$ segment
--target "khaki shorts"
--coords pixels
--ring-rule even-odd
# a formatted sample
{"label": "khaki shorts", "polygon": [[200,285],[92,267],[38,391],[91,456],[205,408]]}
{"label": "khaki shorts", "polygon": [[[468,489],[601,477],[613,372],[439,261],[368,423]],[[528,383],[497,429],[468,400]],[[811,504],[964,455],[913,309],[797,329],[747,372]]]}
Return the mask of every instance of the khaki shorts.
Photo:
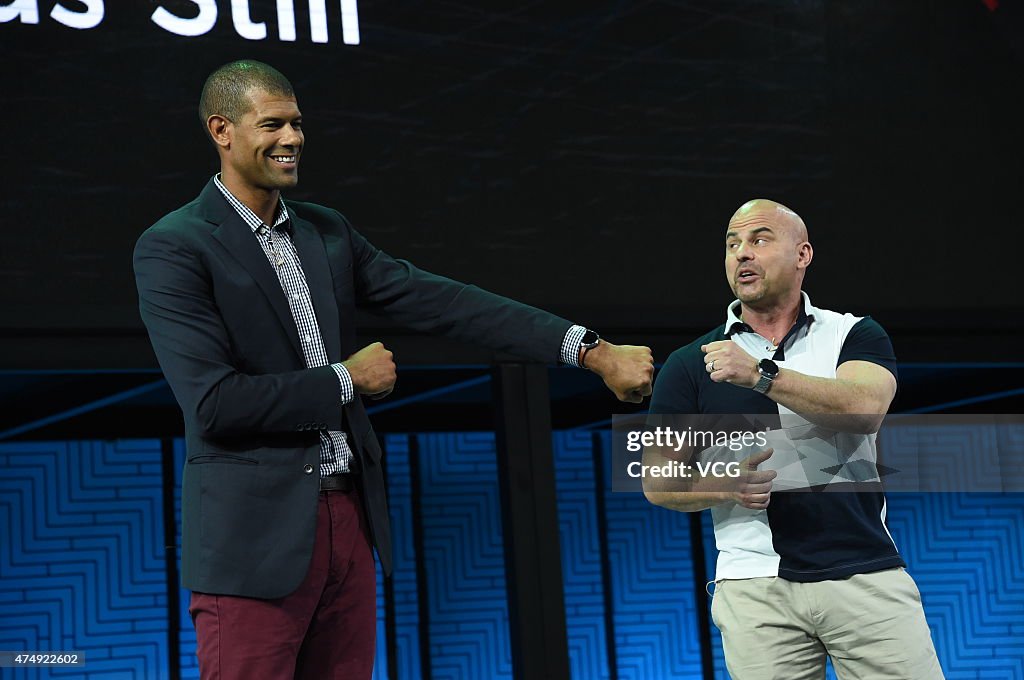
{"label": "khaki shorts", "polygon": [[822,680],[825,676],[826,656],[830,657],[839,680],[942,680],[944,676],[938,662],[916,584],[902,567],[841,579],[802,584],[775,577],[718,581],[712,603],[712,618],[722,633],[727,668],[733,680]]}

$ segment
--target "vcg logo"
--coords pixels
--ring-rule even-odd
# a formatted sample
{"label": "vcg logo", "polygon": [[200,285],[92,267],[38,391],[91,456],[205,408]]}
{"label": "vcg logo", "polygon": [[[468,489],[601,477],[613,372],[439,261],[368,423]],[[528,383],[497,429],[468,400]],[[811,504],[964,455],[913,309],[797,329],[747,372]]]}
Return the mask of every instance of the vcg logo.
{"label": "vcg logo", "polygon": [[[213,30],[218,18],[218,0],[189,0],[197,9],[183,17],[158,4],[150,19],[163,29],[175,34],[188,37],[200,36]],[[91,29],[101,24],[105,15],[104,0],[76,0],[69,9],[59,0],[49,12],[50,18],[66,26],[77,29]],[[219,0],[220,5],[229,5],[233,26],[238,36],[250,40],[264,40],[269,36],[266,22],[253,20],[250,11],[250,0]],[[0,7],[0,23],[12,22],[17,19],[26,24],[40,24],[40,0],[15,0]],[[313,43],[328,43],[330,38],[328,22],[327,0],[307,0],[310,23],[310,36]],[[295,0],[276,0],[278,39],[282,41],[297,41],[297,34],[295,11]],[[355,45],[360,43],[357,0],[340,0],[342,40],[345,44]]]}

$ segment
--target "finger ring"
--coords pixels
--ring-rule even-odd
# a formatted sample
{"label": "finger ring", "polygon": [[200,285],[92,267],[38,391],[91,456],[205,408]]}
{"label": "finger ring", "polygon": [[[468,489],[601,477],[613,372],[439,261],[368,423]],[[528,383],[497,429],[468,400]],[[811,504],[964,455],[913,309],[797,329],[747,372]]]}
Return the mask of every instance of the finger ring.
{"label": "finger ring", "polygon": [[712,362],[710,362],[710,368],[711,372],[714,372],[715,368],[714,369],[715,361],[716,360],[712,360]]}

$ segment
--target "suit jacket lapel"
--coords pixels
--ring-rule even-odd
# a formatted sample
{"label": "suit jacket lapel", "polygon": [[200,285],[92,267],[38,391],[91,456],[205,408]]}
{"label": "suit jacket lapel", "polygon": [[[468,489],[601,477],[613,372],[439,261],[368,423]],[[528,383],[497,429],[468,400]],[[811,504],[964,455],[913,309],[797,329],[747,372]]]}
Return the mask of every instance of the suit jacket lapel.
{"label": "suit jacket lapel", "polygon": [[313,225],[299,217],[290,204],[288,210],[292,220],[293,238],[303,269],[310,293],[312,302],[329,361],[333,363],[342,361],[341,348],[340,327],[337,302],[334,296],[331,272],[323,239]]}
{"label": "suit jacket lapel", "polygon": [[304,358],[295,322],[280,283],[257,239],[252,230],[224,198],[211,179],[199,199],[206,213],[207,220],[220,226],[212,233],[258,284],[285,330],[297,354],[304,362]]}

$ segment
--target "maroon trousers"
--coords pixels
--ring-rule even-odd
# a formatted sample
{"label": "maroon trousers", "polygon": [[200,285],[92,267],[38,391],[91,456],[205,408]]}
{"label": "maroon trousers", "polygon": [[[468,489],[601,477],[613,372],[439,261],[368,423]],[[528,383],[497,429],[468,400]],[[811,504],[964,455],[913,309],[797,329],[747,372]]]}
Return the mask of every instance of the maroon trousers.
{"label": "maroon trousers", "polygon": [[197,653],[202,680],[272,680],[311,679],[370,680],[375,656],[376,612],[376,575],[369,535],[358,492],[333,491],[320,493],[315,544],[309,571],[297,590],[283,598],[267,600],[192,592],[189,610],[197,633]]}

